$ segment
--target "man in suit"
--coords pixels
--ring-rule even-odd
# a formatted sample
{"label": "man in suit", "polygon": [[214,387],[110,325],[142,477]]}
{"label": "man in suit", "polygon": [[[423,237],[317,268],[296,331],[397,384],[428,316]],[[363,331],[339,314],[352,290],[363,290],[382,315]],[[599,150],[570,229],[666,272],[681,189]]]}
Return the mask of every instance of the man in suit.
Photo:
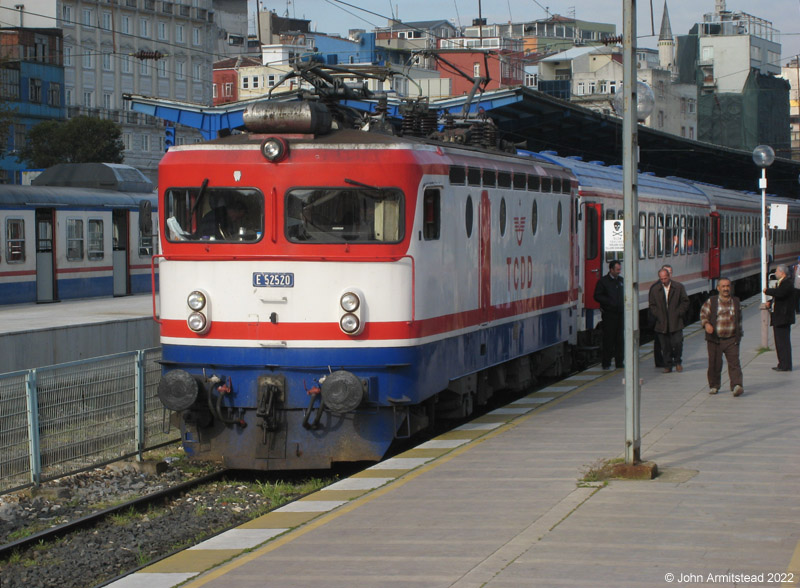
{"label": "man in suit", "polygon": [[665,366],[663,370],[666,373],[672,372],[673,366],[678,372],[682,372],[682,358],[684,317],[689,307],[690,302],[685,289],[681,283],[672,280],[670,273],[667,269],[660,269],[659,274],[660,287],[651,288],[649,295],[649,310],[655,321],[654,331],[661,341],[662,359]]}
{"label": "man in suit", "polygon": [[793,285],[788,278],[788,268],[784,265],[778,265],[775,271],[775,275],[778,280],[776,288],[764,288],[764,293],[774,298],[769,302],[771,313],[771,323],[773,328],[778,364],[773,370],[782,372],[792,370],[792,355],[790,335],[791,325],[795,323],[794,295]]}
{"label": "man in suit", "polygon": [[616,369],[623,368],[624,352],[624,298],[623,281],[621,275],[621,264],[618,260],[614,260],[609,263],[609,272],[597,282],[593,296],[595,301],[600,304],[602,312],[602,367],[605,371],[611,368],[611,359],[614,358]]}
{"label": "man in suit", "polygon": [[[662,368],[666,367],[663,361],[661,347],[661,343],[657,334],[654,338],[654,359],[656,368]],[[665,269],[669,272],[670,278],[673,274],[672,266],[668,264],[664,264],[660,269]],[[650,288],[650,294],[654,289],[663,287],[659,281],[655,281]],[[652,327],[654,322],[650,322],[648,326]],[[652,315],[649,320],[653,321]]]}

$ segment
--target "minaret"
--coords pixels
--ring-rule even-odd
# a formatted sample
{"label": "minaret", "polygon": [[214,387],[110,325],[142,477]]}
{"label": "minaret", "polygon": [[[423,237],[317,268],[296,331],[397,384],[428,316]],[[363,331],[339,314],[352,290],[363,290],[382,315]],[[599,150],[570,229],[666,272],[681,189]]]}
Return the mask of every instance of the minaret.
{"label": "minaret", "polygon": [[675,45],[670,22],[666,0],[665,0],[660,33],[658,42],[659,62],[661,68],[672,71],[674,66],[674,45]]}

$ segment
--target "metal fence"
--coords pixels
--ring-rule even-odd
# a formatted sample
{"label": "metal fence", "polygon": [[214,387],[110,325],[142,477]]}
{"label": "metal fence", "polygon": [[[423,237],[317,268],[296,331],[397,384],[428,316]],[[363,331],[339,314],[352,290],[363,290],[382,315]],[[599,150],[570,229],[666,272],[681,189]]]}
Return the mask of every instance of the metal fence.
{"label": "metal fence", "polygon": [[147,349],[0,375],[0,493],[11,491],[130,456],[139,455],[144,451],[180,438],[174,430],[164,433],[166,415],[156,395],[160,377],[161,349]]}

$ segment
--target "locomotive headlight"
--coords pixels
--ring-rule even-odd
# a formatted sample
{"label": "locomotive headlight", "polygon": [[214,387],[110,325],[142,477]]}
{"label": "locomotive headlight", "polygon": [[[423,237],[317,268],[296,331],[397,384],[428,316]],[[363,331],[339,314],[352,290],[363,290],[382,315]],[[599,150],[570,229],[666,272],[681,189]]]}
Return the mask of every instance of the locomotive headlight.
{"label": "locomotive headlight", "polygon": [[191,310],[195,311],[199,311],[203,309],[206,304],[206,296],[204,292],[197,290],[191,292],[187,298],[187,304]]}
{"label": "locomotive headlight", "polygon": [[338,308],[339,326],[344,333],[350,336],[356,336],[362,333],[365,327],[366,317],[366,307],[364,301],[364,295],[359,289],[353,288],[348,288],[340,295]]}
{"label": "locomotive headlight", "polygon": [[208,325],[208,322],[205,315],[199,312],[194,312],[189,315],[187,320],[187,324],[191,330],[197,333],[201,333],[205,332]]}
{"label": "locomotive headlight", "polygon": [[354,334],[359,330],[360,324],[360,320],[354,314],[348,313],[341,317],[340,322],[340,326],[343,331],[348,334]]}
{"label": "locomotive headlight", "polygon": [[261,145],[261,153],[269,162],[276,163],[284,159],[288,154],[288,144],[282,138],[276,137],[271,137],[264,140]]}
{"label": "locomotive headlight", "polygon": [[360,301],[359,296],[352,292],[346,292],[340,299],[340,305],[346,312],[351,313],[357,310],[360,305]]}

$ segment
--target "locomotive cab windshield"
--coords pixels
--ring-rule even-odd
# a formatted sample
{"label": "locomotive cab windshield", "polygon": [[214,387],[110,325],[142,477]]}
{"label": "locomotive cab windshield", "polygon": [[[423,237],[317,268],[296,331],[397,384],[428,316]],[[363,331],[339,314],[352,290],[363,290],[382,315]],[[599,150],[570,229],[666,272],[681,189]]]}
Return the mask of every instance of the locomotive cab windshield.
{"label": "locomotive cab windshield", "polygon": [[165,215],[167,228],[166,235],[170,242],[195,241],[238,242],[254,242],[260,240],[264,230],[264,198],[260,191],[253,189],[231,188],[207,188],[205,181],[203,186],[192,188],[171,188],[166,191],[165,199],[166,209]]}
{"label": "locomotive cab windshield", "polygon": [[336,243],[344,241],[360,243],[397,243],[404,237],[403,216],[403,195],[399,189],[348,188],[307,188],[290,190],[286,196],[286,232],[288,240],[297,243]]}

